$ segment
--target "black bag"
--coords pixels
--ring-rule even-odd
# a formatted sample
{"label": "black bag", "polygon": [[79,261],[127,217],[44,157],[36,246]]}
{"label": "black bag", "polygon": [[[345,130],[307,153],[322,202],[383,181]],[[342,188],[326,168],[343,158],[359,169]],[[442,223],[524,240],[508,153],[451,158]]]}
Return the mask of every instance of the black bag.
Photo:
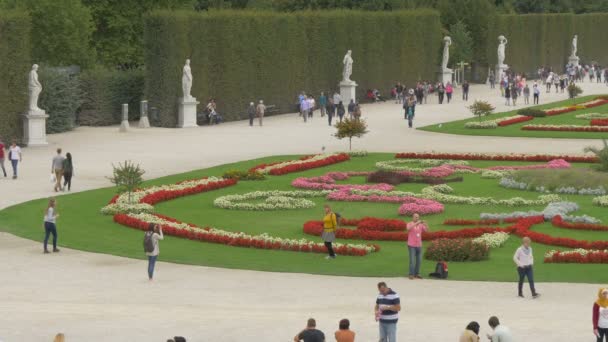
{"label": "black bag", "polygon": [[338,226],[342,225],[341,224],[341,218],[342,218],[340,214],[338,213],[334,213],[334,214],[336,217],[336,221]]}
{"label": "black bag", "polygon": [[447,279],[448,277],[448,265],[445,261],[441,261],[436,264],[436,268],[434,273],[429,273],[429,277],[440,279]]}
{"label": "black bag", "polygon": [[153,232],[149,231],[145,233],[143,243],[144,251],[147,253],[152,253],[154,250],[154,242],[152,238],[153,234]]}

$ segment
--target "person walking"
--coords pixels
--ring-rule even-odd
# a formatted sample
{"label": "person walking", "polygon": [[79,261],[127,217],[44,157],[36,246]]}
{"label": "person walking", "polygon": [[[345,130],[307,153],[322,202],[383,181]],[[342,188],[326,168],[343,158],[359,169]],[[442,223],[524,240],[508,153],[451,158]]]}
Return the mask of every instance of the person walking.
{"label": "person walking", "polygon": [[349,104],[348,105],[348,111],[349,119],[353,120],[352,119],[354,118],[355,104],[353,99],[351,99]]}
{"label": "person walking", "polygon": [[309,118],[313,119],[312,118],[314,113],[315,107],[316,106],[315,101],[312,95],[310,97],[309,95],[307,102],[308,100],[309,106],[309,113],[308,111]]}
{"label": "person walking", "polygon": [[159,253],[159,241],[164,239],[162,228],[159,224],[150,223],[144,237],[144,247],[146,254],[148,258],[148,276],[150,281],[152,282],[155,268],[155,266]]}
{"label": "person walking", "polygon": [[534,104],[539,104],[539,102],[540,88],[539,88],[537,83],[536,82],[533,86],[533,100]]}
{"label": "person walking", "polygon": [[478,323],[474,321],[472,322],[471,322],[466,326],[465,330],[460,337],[459,342],[479,342],[480,340],[479,333],[480,327],[479,323]]}
{"label": "person walking", "polygon": [[594,302],[592,313],[593,332],[597,339],[597,342],[601,342],[608,341],[608,288],[601,288],[598,293],[598,299]]}
{"label": "person walking", "polygon": [[428,231],[428,227],[425,221],[421,221],[418,213],[414,213],[412,217],[412,221],[408,223],[406,228],[408,233],[408,238],[407,243],[409,255],[409,273],[408,277],[410,280],[417,279],[423,279],[420,275],[420,267],[422,255],[422,233]]}
{"label": "person walking", "polygon": [[495,89],[495,76],[493,71],[490,71],[490,73],[488,78],[489,84],[490,82],[490,87],[491,89]]}
{"label": "person walking", "polygon": [[376,317],[376,321],[379,321],[379,342],[396,342],[397,323],[401,309],[400,298],[398,294],[387,286],[386,282],[380,282],[377,286],[379,293],[377,297],[374,312]]}
{"label": "person walking", "polygon": [[23,161],[22,160],[22,155],[20,147],[17,145],[16,140],[12,140],[11,145],[9,148],[9,159],[10,159],[13,172],[13,179],[17,179],[18,177],[18,163]]}
{"label": "person walking", "polygon": [[339,330],[335,332],[335,336],[336,342],[354,342],[355,340],[355,335],[356,335],[354,331],[350,330],[350,323],[348,319],[342,319],[339,323]]}
{"label": "person walking", "polygon": [[424,104],[427,104],[427,98],[430,91],[430,85],[429,83],[425,81],[423,84],[423,100]]}
{"label": "person walking", "polygon": [[342,122],[345,114],[345,109],[343,104],[342,101],[339,101],[337,107],[337,114],[339,118],[339,121]]}
{"label": "person walking", "polygon": [[63,189],[61,182],[62,181],[63,173],[63,164],[65,160],[65,158],[62,154],[62,149],[58,147],[57,151],[57,155],[52,159],[52,166],[51,173],[54,174],[55,178],[55,183],[54,190],[55,192],[62,191]]}
{"label": "person walking", "polygon": [[532,249],[531,244],[531,239],[528,237],[524,237],[522,240],[522,244],[516,251],[513,257],[513,260],[516,264],[519,277],[518,286],[518,296],[523,298],[523,286],[524,278],[527,277],[530,287],[533,298],[536,298],[540,296],[536,291],[534,284],[533,269],[533,262],[534,262]]}
{"label": "person walking", "polygon": [[361,107],[359,103],[355,103],[355,107],[354,109],[353,116],[355,121],[359,121],[360,120],[362,115],[361,108]]}
{"label": "person walking", "polygon": [[445,89],[445,90],[447,97],[447,103],[449,104],[451,100],[453,91],[453,87],[451,83],[449,82],[447,82]]}
{"label": "person walking", "polygon": [[328,98],[327,109],[328,123],[330,127],[332,124],[332,120],[335,114],[335,110],[336,106],[333,101],[333,98],[329,97],[331,98]]}
{"label": "person walking", "polygon": [[249,126],[251,127],[253,126],[253,122],[256,115],[256,108],[254,102],[250,102],[250,104],[247,111],[249,119]]}
{"label": "person walking", "polygon": [[327,102],[327,98],[324,93],[325,92],[321,92],[321,94],[319,98],[318,103],[320,109],[320,113],[321,117],[324,117],[326,113]]}
{"label": "person walking", "polygon": [[511,89],[510,85],[507,84],[505,88],[504,87],[505,105],[510,106],[511,94]]}
{"label": "person walking", "polygon": [[72,156],[70,152],[66,153],[66,157],[63,164],[63,174],[64,182],[63,189],[67,189],[69,192],[71,189],[71,183],[73,175],[73,165]]}
{"label": "person walking", "polygon": [[500,324],[499,319],[495,316],[490,317],[488,322],[489,326],[493,329],[493,334],[487,334],[487,338],[492,342],[513,342],[514,340],[510,331],[508,327]]}
{"label": "person walking", "polygon": [[437,91],[439,104],[442,104],[443,102],[445,90],[445,88],[442,83],[438,83],[440,84],[437,87]]}
{"label": "person walking", "polygon": [[259,100],[259,103],[256,108],[256,113],[258,117],[259,121],[259,126],[263,126],[263,120],[266,109],[266,107],[264,104],[263,100]]}
{"label": "person walking", "polygon": [[468,101],[469,87],[470,86],[468,82],[468,81],[465,80],[462,86],[463,94],[463,99],[464,101]]}
{"label": "person walking", "polygon": [[527,104],[529,104],[530,89],[528,85],[529,84],[526,84],[523,90],[524,99],[524,103]]}
{"label": "person walking", "polygon": [[56,209],[56,198],[50,198],[48,204],[44,218],[45,237],[43,245],[44,247],[44,253],[48,254],[49,252],[47,247],[49,238],[52,233],[53,236],[53,252],[57,252],[61,251],[57,247],[57,239],[56,220],[59,216],[59,215]]}
{"label": "person walking", "polygon": [[8,177],[7,176],[6,170],[4,165],[5,155],[5,146],[3,142],[1,136],[0,138],[0,166],[2,170],[4,177]]}
{"label": "person walking", "polygon": [[301,114],[303,118],[303,121],[306,123],[308,119],[309,105],[309,103],[306,97],[304,97],[300,104],[300,108]]}
{"label": "person walking", "polygon": [[518,96],[518,91],[516,86],[514,85],[516,84],[512,84],[510,88],[511,88],[510,94],[511,93],[512,102],[513,106],[516,106],[516,104]]}
{"label": "person walking", "polygon": [[335,253],[333,249],[332,244],[335,240],[335,235],[337,228],[338,224],[337,219],[337,214],[333,213],[329,205],[324,206],[325,211],[325,215],[323,219],[323,232],[321,236],[328,251],[328,256],[326,256],[326,259],[335,259],[336,257]]}
{"label": "person walking", "polygon": [[316,322],[314,318],[308,319],[306,328],[296,335],[293,340],[294,342],[298,342],[302,341],[307,342],[325,342],[325,337],[324,333],[316,328]]}
{"label": "person walking", "polygon": [[413,97],[409,97],[405,103],[404,108],[405,106],[405,116],[408,122],[408,127],[411,128],[413,127],[414,110],[415,106],[414,102]]}

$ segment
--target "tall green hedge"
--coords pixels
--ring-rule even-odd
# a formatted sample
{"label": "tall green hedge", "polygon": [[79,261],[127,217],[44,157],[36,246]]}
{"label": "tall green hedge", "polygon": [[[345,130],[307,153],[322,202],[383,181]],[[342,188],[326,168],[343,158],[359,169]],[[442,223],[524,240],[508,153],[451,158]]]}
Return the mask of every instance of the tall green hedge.
{"label": "tall green hedge", "polygon": [[508,39],[505,63],[517,70],[523,72],[533,72],[540,66],[550,66],[561,73],[571,53],[571,43],[574,34],[578,34],[578,55],[582,63],[590,63],[594,61],[604,65],[608,65],[608,44],[606,44],[606,35],[601,28],[608,20],[608,13],[580,14],[541,14],[519,15],[497,15],[495,24],[491,26],[488,42],[487,54],[490,65],[494,66],[497,61],[496,51],[498,44],[497,37],[502,34]]}
{"label": "tall green hedge", "polygon": [[13,138],[20,139],[23,133],[21,114],[26,113],[28,100],[27,87],[27,76],[31,66],[31,44],[30,40],[31,22],[30,18],[25,12],[1,11],[0,16],[0,136],[4,137],[5,142]]}
{"label": "tall green hedge", "polygon": [[228,120],[236,119],[245,112],[249,101],[264,99],[266,104],[274,104],[283,112],[293,111],[297,94],[303,90],[317,95],[322,91],[335,91],[341,78],[343,57],[348,49],[353,50],[354,65],[352,79],[358,81],[360,98],[367,88],[378,88],[385,91],[398,80],[411,82],[420,79],[434,79],[438,64],[438,49],[441,44],[441,30],[438,13],[430,10],[386,12],[335,11],[291,13],[230,11],[215,11],[204,13],[158,11],[146,16],[144,38],[146,73],[146,95],[151,107],[158,108],[161,126],[172,127],[176,126],[177,100],[181,95],[181,75],[185,59],[190,57],[194,80],[191,94],[201,101],[200,112],[209,98],[214,97],[218,103],[218,111]]}

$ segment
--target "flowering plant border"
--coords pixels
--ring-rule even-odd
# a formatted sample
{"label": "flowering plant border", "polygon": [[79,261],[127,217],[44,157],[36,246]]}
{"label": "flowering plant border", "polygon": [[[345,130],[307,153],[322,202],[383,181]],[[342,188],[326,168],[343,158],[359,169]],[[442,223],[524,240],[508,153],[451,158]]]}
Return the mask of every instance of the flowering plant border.
{"label": "flowering plant border", "polygon": [[544,260],[545,263],[566,263],[589,264],[608,264],[608,250],[594,250],[580,249],[581,248],[573,250],[567,251],[551,250],[545,253]]}
{"label": "flowering plant border", "polygon": [[252,172],[256,171],[264,174],[277,175],[282,175],[290,173],[303,171],[326,166],[350,160],[350,155],[343,153],[335,153],[333,154],[323,154],[307,156],[302,157],[296,160],[292,160],[267,164],[262,164],[255,166],[248,171]]}
{"label": "flowering plant border", "polygon": [[599,162],[598,157],[587,155],[561,155],[539,154],[535,155],[531,154],[498,154],[476,153],[448,153],[426,152],[419,153],[417,152],[406,152],[402,153],[397,153],[394,158],[403,159],[440,159],[463,160],[480,160],[503,161],[523,161],[530,162],[534,161],[538,162],[543,161],[548,162],[555,159],[562,159],[568,162],[585,163],[595,163]]}
{"label": "flowering plant border", "polygon": [[604,126],[594,126],[572,125],[526,125],[521,128],[521,130],[540,131],[559,131],[580,132],[608,132],[608,127]]}

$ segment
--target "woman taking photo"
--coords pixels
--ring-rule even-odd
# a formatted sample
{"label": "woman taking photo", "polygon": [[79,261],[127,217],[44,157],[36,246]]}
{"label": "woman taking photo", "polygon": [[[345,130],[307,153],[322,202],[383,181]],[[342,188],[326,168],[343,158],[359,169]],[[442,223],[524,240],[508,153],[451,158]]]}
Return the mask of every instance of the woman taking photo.
{"label": "woman taking photo", "polygon": [[335,234],[337,227],[337,217],[335,213],[333,213],[329,205],[324,206],[325,211],[325,215],[323,219],[323,232],[321,236],[328,251],[328,255],[325,259],[335,259],[336,257],[333,249],[332,244],[335,240]]}
{"label": "woman taking photo", "polygon": [[157,258],[159,254],[159,241],[164,239],[162,228],[159,224],[150,223],[148,230],[145,234],[144,241],[144,248],[149,261],[148,266],[148,272],[149,280],[152,281],[154,273],[155,265]]}
{"label": "woman taking photo", "polygon": [[414,213],[412,217],[412,221],[407,224],[408,239],[407,242],[409,254],[409,274],[408,278],[411,280],[416,279],[423,279],[420,275],[420,267],[422,255],[422,233],[427,231],[428,228],[425,222],[420,220],[418,213]]}
{"label": "woman taking photo", "polygon": [[59,249],[57,249],[57,239],[56,220],[59,216],[56,210],[56,201],[53,197],[49,201],[45,214],[44,219],[45,236],[44,243],[44,254],[49,253],[47,246],[49,237],[52,233],[53,237],[53,252],[59,252]]}

